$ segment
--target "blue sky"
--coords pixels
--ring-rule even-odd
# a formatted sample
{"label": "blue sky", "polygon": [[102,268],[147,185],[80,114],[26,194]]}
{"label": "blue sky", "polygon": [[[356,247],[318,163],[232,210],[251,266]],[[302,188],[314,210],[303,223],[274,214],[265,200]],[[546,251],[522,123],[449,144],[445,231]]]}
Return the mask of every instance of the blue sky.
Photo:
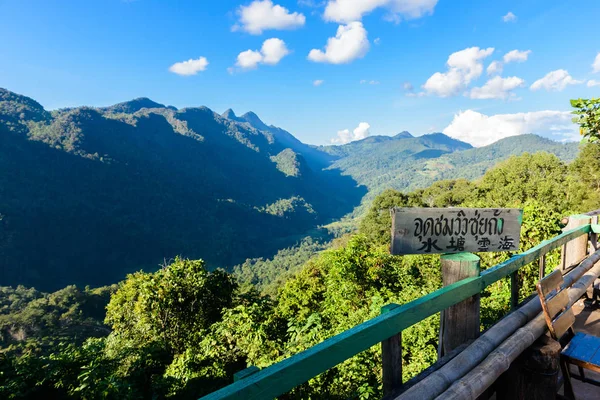
{"label": "blue sky", "polygon": [[[600,43],[597,32],[600,4],[597,0],[580,0],[575,8],[571,2],[531,0],[512,1],[386,0],[259,0],[252,1],[164,0],[104,0],[98,1],[0,0],[0,86],[36,99],[48,109],[81,105],[104,106],[142,96],[179,107],[205,105],[220,113],[231,107],[239,114],[253,110],[267,123],[285,128],[305,142],[317,144],[346,141],[374,134],[393,134],[406,130],[419,135],[438,130],[480,146],[513,134],[533,132],[559,140],[577,139],[568,116],[570,98],[598,96],[600,77]],[[487,70],[492,61],[502,62],[502,71],[489,74]],[[328,40],[338,33],[343,40],[326,48]],[[187,65],[171,66],[191,59],[196,61]],[[265,40],[270,44],[261,53]]]}

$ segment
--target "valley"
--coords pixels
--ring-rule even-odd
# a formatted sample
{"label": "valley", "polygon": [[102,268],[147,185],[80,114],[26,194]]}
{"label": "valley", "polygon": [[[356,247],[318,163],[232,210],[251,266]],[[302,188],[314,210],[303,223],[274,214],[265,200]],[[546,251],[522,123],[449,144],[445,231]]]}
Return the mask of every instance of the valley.
{"label": "valley", "polygon": [[394,136],[373,136],[341,146],[314,146],[305,144],[283,129],[266,124],[252,111],[238,117],[231,109],[220,115],[205,107],[177,109],[142,98],[102,108],[81,107],[48,111],[32,99],[0,88],[0,228],[0,250],[3,284],[29,286],[41,290],[55,290],[70,284],[99,286],[114,283],[136,270],[153,271],[177,256],[193,259],[203,258],[209,267],[230,269],[248,259],[272,257],[278,250],[299,244],[307,236],[322,244],[333,236],[357,228],[356,218],[363,215],[370,202],[386,189],[408,191],[426,187],[439,179],[478,178],[498,162],[526,151],[544,151],[558,155],[563,161],[571,161],[579,151],[576,143],[560,144],[531,134],[509,138],[479,149],[440,133],[414,137],[406,131]]}

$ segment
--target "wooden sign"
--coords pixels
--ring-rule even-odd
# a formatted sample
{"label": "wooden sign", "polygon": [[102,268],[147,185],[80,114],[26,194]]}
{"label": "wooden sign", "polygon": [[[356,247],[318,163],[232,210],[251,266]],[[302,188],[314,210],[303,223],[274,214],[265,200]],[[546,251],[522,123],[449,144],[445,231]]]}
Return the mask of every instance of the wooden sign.
{"label": "wooden sign", "polygon": [[522,218],[522,209],[487,209],[465,208],[392,208],[392,238],[391,253],[396,255],[471,252],[491,252],[518,251]]}

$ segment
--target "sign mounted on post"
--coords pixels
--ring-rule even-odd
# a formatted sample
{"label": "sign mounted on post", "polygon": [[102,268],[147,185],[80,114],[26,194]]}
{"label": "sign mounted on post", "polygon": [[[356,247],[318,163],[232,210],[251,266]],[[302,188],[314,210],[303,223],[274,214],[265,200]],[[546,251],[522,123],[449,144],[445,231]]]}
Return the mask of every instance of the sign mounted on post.
{"label": "sign mounted on post", "polygon": [[517,209],[442,208],[392,208],[392,238],[391,253],[395,255],[471,252],[491,252],[518,251],[523,210]]}

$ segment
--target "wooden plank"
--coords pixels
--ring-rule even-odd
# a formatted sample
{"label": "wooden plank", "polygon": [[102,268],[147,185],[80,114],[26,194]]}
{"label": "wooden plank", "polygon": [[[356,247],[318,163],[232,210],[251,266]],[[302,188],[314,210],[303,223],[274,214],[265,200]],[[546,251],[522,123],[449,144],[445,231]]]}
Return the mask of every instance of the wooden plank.
{"label": "wooden plank", "polygon": [[589,233],[590,228],[589,224],[566,232],[483,272],[480,276],[463,280],[396,308],[388,313],[378,316],[326,340],[308,349],[208,395],[202,398],[207,400],[222,399],[271,399],[284,393],[353,356],[375,345],[412,325],[465,299],[481,292],[484,288],[506,276],[525,265],[538,259],[541,255],[559,247],[568,241],[583,234]]}
{"label": "wooden plank", "polygon": [[[382,350],[382,368],[383,392],[384,396],[390,395],[401,388],[402,384],[402,334],[401,332],[381,342]],[[397,304],[389,304],[381,308],[381,315],[401,306]]]}
{"label": "wooden plank", "polygon": [[591,357],[589,362],[594,365],[598,367],[600,367],[600,337],[598,337],[592,336],[594,341],[595,341],[597,346],[592,357]]}
{"label": "wooden plank", "polygon": [[522,221],[522,210],[518,209],[450,208],[413,208],[392,208],[392,238],[391,253],[399,255],[404,254],[420,254],[443,253],[519,251],[520,230]]}
{"label": "wooden plank", "polygon": [[569,302],[569,298],[567,290],[561,290],[558,294],[548,300],[547,301],[547,307],[550,318],[554,318],[564,309],[565,309]]}
{"label": "wooden plank", "polygon": [[[441,357],[449,353],[462,344],[479,337],[480,329],[480,298],[479,293],[448,308],[441,313],[441,330],[440,334],[441,340],[439,344],[438,355]],[[460,281],[467,278],[480,276],[480,258],[474,254],[470,253],[459,253],[457,254],[445,254],[441,256],[441,260],[443,283],[446,286]]]}
{"label": "wooden plank", "polygon": [[[581,236],[567,243],[564,248],[561,257],[561,268],[563,272],[580,263],[585,257],[588,251],[588,236]],[[591,221],[591,216],[581,214],[579,215],[574,215],[569,217],[569,221],[567,225],[564,229],[572,229],[581,226],[589,225]]]}
{"label": "wooden plank", "polygon": [[575,317],[571,307],[566,310],[566,311],[561,314],[554,320],[552,324],[556,335],[556,338],[559,339],[569,330],[575,321]]}
{"label": "wooden plank", "polygon": [[544,278],[545,274],[546,262],[546,257],[545,255],[541,255],[539,259],[539,278],[540,280]]}
{"label": "wooden plank", "polygon": [[546,297],[550,293],[555,290],[562,285],[563,282],[562,271],[557,269],[540,281],[539,281],[537,285],[540,289],[543,296]]}
{"label": "wooden plank", "polygon": [[598,351],[600,347],[600,338],[594,336],[581,333],[577,333],[572,339],[564,350],[563,355],[585,362],[591,362]]}

